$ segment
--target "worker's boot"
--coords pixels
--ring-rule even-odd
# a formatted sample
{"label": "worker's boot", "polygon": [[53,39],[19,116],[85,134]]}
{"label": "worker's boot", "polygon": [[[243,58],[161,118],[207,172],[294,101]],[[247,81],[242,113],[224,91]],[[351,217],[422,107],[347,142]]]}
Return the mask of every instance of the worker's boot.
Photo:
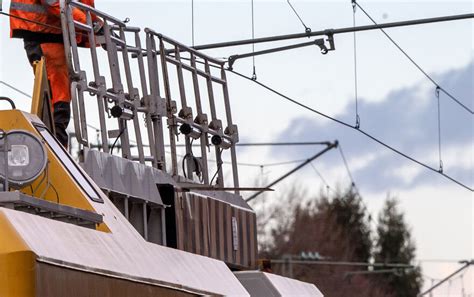
{"label": "worker's boot", "polygon": [[56,137],[62,145],[66,148],[68,147],[68,135],[66,130],[68,126],[70,119],[70,102],[58,102],[54,104],[54,115],[55,131]]}

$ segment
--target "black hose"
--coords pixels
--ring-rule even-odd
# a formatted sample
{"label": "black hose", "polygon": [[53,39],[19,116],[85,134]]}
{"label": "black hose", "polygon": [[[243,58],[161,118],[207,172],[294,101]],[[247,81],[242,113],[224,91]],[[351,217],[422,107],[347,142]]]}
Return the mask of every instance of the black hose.
{"label": "black hose", "polygon": [[12,108],[12,109],[16,109],[16,106],[12,99],[8,98],[9,97],[0,96],[0,100],[7,101],[9,102]]}

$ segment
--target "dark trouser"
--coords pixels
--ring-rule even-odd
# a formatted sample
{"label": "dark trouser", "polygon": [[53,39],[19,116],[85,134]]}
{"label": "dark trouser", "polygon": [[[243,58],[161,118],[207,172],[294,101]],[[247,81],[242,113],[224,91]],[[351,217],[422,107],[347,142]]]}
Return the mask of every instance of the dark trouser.
{"label": "dark trouser", "polygon": [[54,115],[55,131],[56,137],[62,145],[66,148],[68,147],[68,137],[67,128],[69,124],[70,120],[71,113],[70,108],[70,102],[61,102],[61,101],[54,104]]}
{"label": "dark trouser", "polygon": [[54,118],[56,137],[64,147],[68,147],[68,135],[66,130],[70,120],[70,106],[69,81],[64,53],[64,46],[60,43],[42,43],[35,41],[28,41],[24,40],[24,45],[30,65],[33,65],[33,62],[41,60],[42,57],[45,57],[46,69],[51,88]]}

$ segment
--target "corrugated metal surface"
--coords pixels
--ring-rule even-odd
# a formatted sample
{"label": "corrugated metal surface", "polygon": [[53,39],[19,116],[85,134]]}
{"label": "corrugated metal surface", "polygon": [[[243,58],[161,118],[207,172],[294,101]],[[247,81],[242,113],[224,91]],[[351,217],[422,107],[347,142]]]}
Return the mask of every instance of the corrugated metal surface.
{"label": "corrugated metal surface", "polygon": [[265,297],[274,297],[278,296],[287,297],[295,296],[302,297],[306,296],[323,297],[323,294],[319,291],[315,285],[288,278],[273,274],[256,271],[246,271],[244,272],[236,272],[234,273],[243,285],[252,296]]}
{"label": "corrugated metal surface", "polygon": [[78,297],[127,297],[131,296],[138,297],[154,297],[158,296],[169,297],[193,297],[198,295],[163,287],[142,283],[133,282],[123,279],[109,277],[102,275],[90,273],[42,263],[37,263],[37,275],[36,296],[59,297],[71,296]]}
{"label": "corrugated metal surface", "polygon": [[88,271],[117,276],[127,279],[155,283],[177,288],[183,288],[193,292],[231,296],[250,296],[223,262],[146,242],[142,237],[126,228],[119,228],[120,222],[124,219],[119,217],[108,217],[109,224],[115,233],[107,233],[88,229],[69,224],[54,221],[37,216],[6,209],[0,209],[24,241],[38,256],[40,261],[63,265],[67,267],[78,268]]}
{"label": "corrugated metal surface", "polygon": [[236,268],[254,269],[256,265],[257,244],[256,237],[256,217],[254,212],[213,198],[193,193],[187,193],[179,192],[175,194],[174,207],[175,208],[177,248],[190,252],[210,257],[221,260]]}

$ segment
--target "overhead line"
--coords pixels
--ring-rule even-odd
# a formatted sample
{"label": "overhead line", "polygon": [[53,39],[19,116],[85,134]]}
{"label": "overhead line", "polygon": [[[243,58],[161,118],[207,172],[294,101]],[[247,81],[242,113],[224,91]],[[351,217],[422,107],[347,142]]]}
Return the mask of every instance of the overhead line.
{"label": "overhead line", "polygon": [[[285,179],[311,162],[324,154],[328,151],[338,146],[338,142],[337,140],[329,145],[324,149],[308,159],[303,162],[296,167],[279,178],[268,185],[267,188],[270,188]],[[248,202],[254,199],[260,195],[264,191],[260,191],[244,200]]]}
{"label": "overhead line", "polygon": [[0,79],[0,83],[17,92],[31,99],[31,95],[30,95],[25,92],[24,92],[17,88],[1,80]]}
{"label": "overhead line", "polygon": [[[379,29],[404,56],[427,78],[436,86],[436,88],[442,91],[452,100],[464,109],[470,113],[474,115],[474,111],[461,102],[438,84],[413,58],[403,49],[401,47],[381,26]],[[364,8],[359,5],[358,2],[354,1],[355,5],[375,24],[373,25],[378,25],[376,21],[364,10]]]}
{"label": "overhead line", "polygon": [[329,142],[265,142],[261,143],[236,143],[236,146],[297,146],[316,145],[328,145],[331,143]]}
{"label": "overhead line", "polygon": [[320,171],[316,169],[316,168],[312,162],[309,163],[312,168],[317,175],[318,175],[321,180],[325,185],[328,190],[332,189],[331,188],[324,177],[323,176],[320,172]]}
{"label": "overhead line", "polygon": [[230,72],[240,77],[248,80],[253,82],[288,101],[289,101],[299,106],[323,117],[339,124],[355,130],[376,142],[395,153],[425,168],[441,175],[447,179],[472,192],[474,192],[474,189],[461,182],[450,176],[442,172],[440,172],[436,169],[412,157],[389,145],[361,129],[357,129],[357,128],[347,123],[330,116],[295,100],[272,88],[267,85],[262,83],[258,81],[255,81],[248,77],[238,72],[231,70],[227,70]]}
{"label": "overhead line", "polygon": [[340,261],[316,260],[281,259],[271,259],[271,263],[282,264],[288,263],[297,264],[319,265],[342,266],[349,266],[372,267],[377,267],[398,268],[414,268],[414,266],[410,264],[398,263],[378,263],[362,262]]}
{"label": "overhead line", "polygon": [[304,27],[305,28],[305,32],[311,32],[311,28],[310,28],[305,24],[300,16],[296,10],[291,3],[290,0],[287,0],[287,2],[297,17],[300,21],[301,23]]}
{"label": "overhead line", "polygon": [[[261,143],[257,142],[253,143],[249,142],[247,143],[237,143],[234,145],[239,146],[245,147],[256,146],[303,146],[322,145],[328,145],[331,143],[327,142],[263,142]],[[185,146],[185,144],[177,144],[177,146]],[[199,144],[198,144],[193,145],[197,147],[201,146]],[[170,145],[165,145],[168,146]]]}
{"label": "overhead line", "polygon": [[352,186],[355,187],[355,182],[347,161],[343,152],[341,145],[339,147],[339,151],[344,164],[345,168],[350,179],[351,183]]}

